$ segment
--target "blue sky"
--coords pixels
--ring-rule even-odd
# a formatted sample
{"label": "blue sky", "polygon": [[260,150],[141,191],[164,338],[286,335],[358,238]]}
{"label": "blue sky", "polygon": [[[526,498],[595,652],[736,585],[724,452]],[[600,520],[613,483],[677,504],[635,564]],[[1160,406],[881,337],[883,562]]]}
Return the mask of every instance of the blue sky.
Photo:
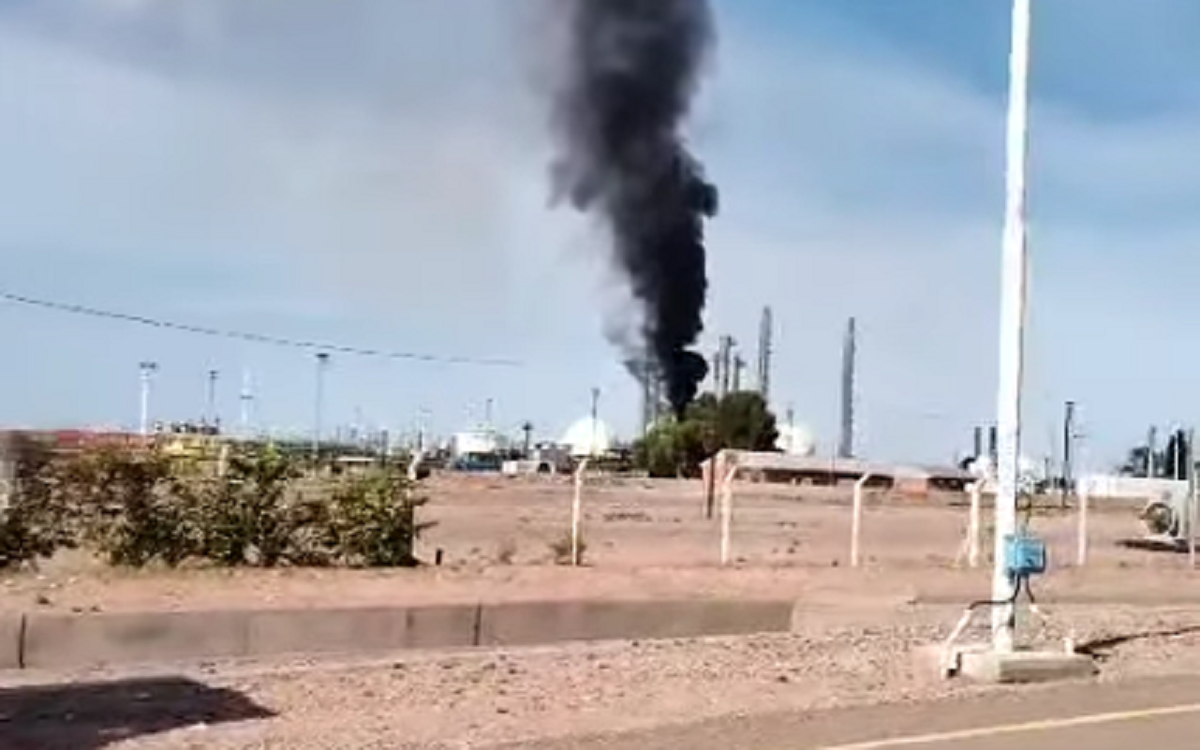
{"label": "blue sky", "polygon": [[[0,4],[0,231],[0,289],[206,325],[432,354],[517,358],[519,368],[487,368],[336,358],[328,380],[327,423],[366,420],[405,431],[425,409],[436,429],[451,432],[479,419],[489,398],[504,429],[531,418],[542,434],[554,435],[587,410],[592,386],[603,388],[603,415],[628,434],[637,422],[637,395],[602,333],[626,301],[603,261],[602,237],[585,219],[547,209],[545,100],[539,93],[547,48],[533,0],[257,0],[83,0],[68,3],[7,0]],[[717,0],[721,36],[716,65],[694,113],[692,140],[723,191],[723,215],[711,226],[711,299],[705,348],[723,331],[743,340],[750,360],[760,308],[772,304],[779,325],[773,401],[813,427],[824,448],[835,439],[839,341],[846,316],[857,315],[861,327],[860,448],[876,458],[939,459],[969,444],[971,425],[991,419],[994,401],[1008,2],[994,0]],[[1065,398],[1079,401],[1092,463],[1114,459],[1152,423],[1192,422],[1200,406],[1189,343],[1200,309],[1200,219],[1193,196],[1200,191],[1200,83],[1195,76],[1200,6],[1188,0],[1035,0],[1031,214],[1031,308],[1025,444],[1031,454],[1046,452]],[[202,413],[207,370],[221,370],[221,411],[234,419],[242,371],[257,380],[257,423],[303,432],[312,424],[312,354],[194,337],[0,304],[0,344],[10,355],[0,373],[0,421],[25,425],[136,423],[138,360],[161,362],[155,416],[177,420]]]}

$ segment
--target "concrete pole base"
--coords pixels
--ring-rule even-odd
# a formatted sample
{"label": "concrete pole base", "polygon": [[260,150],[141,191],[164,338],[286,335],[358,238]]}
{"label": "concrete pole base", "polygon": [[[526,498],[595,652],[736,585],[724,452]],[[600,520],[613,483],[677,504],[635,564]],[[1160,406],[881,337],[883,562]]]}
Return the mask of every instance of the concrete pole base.
{"label": "concrete pole base", "polygon": [[1066,651],[1040,651],[1019,649],[1010,653],[997,653],[988,645],[953,646],[948,654],[944,645],[922,647],[918,657],[927,673],[932,672],[942,678],[963,677],[976,682],[995,684],[1019,684],[1090,678],[1098,672],[1094,661],[1090,656]]}

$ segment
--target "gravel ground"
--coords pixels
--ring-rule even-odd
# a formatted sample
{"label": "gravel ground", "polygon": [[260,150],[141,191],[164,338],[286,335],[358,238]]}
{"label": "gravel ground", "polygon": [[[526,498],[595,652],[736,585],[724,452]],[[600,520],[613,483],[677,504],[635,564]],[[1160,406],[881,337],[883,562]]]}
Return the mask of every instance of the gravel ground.
{"label": "gravel ground", "polygon": [[[958,605],[988,590],[988,570],[964,570],[954,565],[966,512],[958,506],[874,497],[864,521],[865,568],[850,571],[844,564],[849,523],[843,494],[752,487],[739,491],[734,530],[735,567],[715,568],[716,525],[701,518],[695,484],[663,483],[589,489],[585,526],[592,568],[574,569],[545,565],[546,545],[566,528],[568,491],[560,484],[487,483],[434,484],[429,513],[441,523],[425,541],[426,550],[445,549],[447,567],[408,571],[112,571],[79,556],[52,560],[37,573],[9,576],[0,587],[0,611],[202,610],[253,607],[286,608],[534,599],[722,597],[796,599],[807,607],[801,631],[792,635],[714,640],[595,644],[508,652],[410,653],[383,660],[328,660],[181,666],[165,677],[136,671],[1,675],[0,712],[0,749],[9,750],[181,749],[475,747],[568,735],[636,729],[734,714],[930,699],[994,689],[939,682],[914,669],[912,648],[942,639],[958,617]],[[1079,641],[1144,634],[1105,651],[1103,680],[1200,668],[1200,634],[1176,631],[1200,625],[1200,594],[1181,556],[1124,549],[1113,542],[1138,531],[1129,509],[1097,509],[1092,522],[1093,553],[1086,570],[1061,566],[1074,557],[1074,521],[1068,515],[1038,520],[1038,528],[1050,545],[1054,571],[1037,585],[1043,601],[1089,603],[1093,606],[1062,606],[1037,638],[1049,644],[1073,630]],[[1149,609],[1167,603],[1195,603],[1190,609]],[[512,560],[500,560],[502,549],[516,550]]]}
{"label": "gravel ground", "polygon": [[[466,748],[560,736],[636,729],[727,715],[944,698],[1000,688],[938,682],[914,667],[913,648],[943,638],[958,613],[950,607],[899,609],[839,609],[809,618],[801,632],[789,635],[686,641],[608,643],[506,652],[415,653],[384,660],[324,661],[192,665],[176,673],[197,683],[184,689],[135,688],[132,696],[93,700],[91,713],[81,714],[83,702],[66,698],[13,712],[0,726],[0,739],[10,732],[5,748],[215,749],[286,748],[299,750],[416,747]],[[1200,609],[1160,609],[1073,607],[1057,610],[1049,627],[1034,631],[1036,641],[1055,644],[1070,629],[1082,644],[1110,638],[1131,639],[1101,650],[1104,680],[1198,670],[1200,659]],[[22,682],[106,680],[138,674],[93,672],[70,675],[23,675]],[[231,722],[255,706],[271,717]]]}

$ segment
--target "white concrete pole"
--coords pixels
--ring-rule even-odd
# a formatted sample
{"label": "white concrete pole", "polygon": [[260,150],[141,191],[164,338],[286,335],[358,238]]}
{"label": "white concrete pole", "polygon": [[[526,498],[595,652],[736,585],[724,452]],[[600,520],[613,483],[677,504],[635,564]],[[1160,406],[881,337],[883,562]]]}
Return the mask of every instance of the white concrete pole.
{"label": "white concrete pole", "polygon": [[[1026,219],[1025,213],[1028,124],[1028,82],[1031,0],[1013,0],[1011,38],[1009,96],[1007,126],[1006,207],[1004,220],[997,412],[998,451],[992,600],[1005,602],[1012,597],[1013,584],[1005,570],[1005,538],[1015,533],[1019,467],[1027,270]],[[996,652],[1011,652],[1014,647],[1015,609],[1012,605],[994,607],[992,622],[992,645]]]}
{"label": "white concrete pole", "polygon": [[870,478],[870,474],[865,474],[855,482],[853,489],[850,551],[850,567],[858,567],[860,562],[860,548],[861,524],[863,511],[865,482]]}
{"label": "white concrete pole", "polygon": [[982,480],[971,483],[968,487],[970,502],[968,525],[968,538],[967,542],[968,548],[968,564],[970,568],[977,568],[980,563],[981,512]]}
{"label": "white concrete pole", "polygon": [[1185,511],[1186,517],[1186,533],[1188,550],[1189,568],[1194,569],[1196,565],[1197,550],[1196,545],[1197,521],[1197,466],[1195,456],[1195,428],[1190,428],[1187,433],[1187,442],[1185,450],[1188,462],[1187,469],[1187,498]]}
{"label": "white concrete pole", "polygon": [[733,483],[737,472],[736,465],[727,468],[726,475],[722,478],[721,491],[721,522],[720,561],[722,566],[728,565],[731,554],[731,534]]}
{"label": "white concrete pole", "polygon": [[580,461],[574,475],[574,490],[571,517],[571,566],[579,566],[581,561],[580,548],[581,517],[582,503],[582,493],[584,478],[589,459],[585,458]]}
{"label": "white concrete pole", "polygon": [[1090,499],[1090,489],[1089,484],[1086,480],[1078,483],[1077,493],[1078,509],[1077,544],[1077,554],[1076,565],[1083,568],[1087,563],[1089,535],[1088,528],[1088,519]]}

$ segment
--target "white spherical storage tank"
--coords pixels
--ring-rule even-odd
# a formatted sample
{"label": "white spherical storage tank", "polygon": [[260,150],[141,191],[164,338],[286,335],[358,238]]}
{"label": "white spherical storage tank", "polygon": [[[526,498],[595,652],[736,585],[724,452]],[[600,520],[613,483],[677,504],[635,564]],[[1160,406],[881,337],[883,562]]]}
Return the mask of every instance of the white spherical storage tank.
{"label": "white spherical storage tank", "polygon": [[572,456],[577,457],[604,454],[611,450],[613,443],[613,437],[610,429],[603,421],[585,417],[573,423],[564,434],[560,443],[568,447]]}
{"label": "white spherical storage tank", "polygon": [[777,426],[778,434],[776,442],[776,448],[789,455],[808,457],[814,455],[816,451],[816,440],[811,430],[803,425],[789,425],[785,424]]}

